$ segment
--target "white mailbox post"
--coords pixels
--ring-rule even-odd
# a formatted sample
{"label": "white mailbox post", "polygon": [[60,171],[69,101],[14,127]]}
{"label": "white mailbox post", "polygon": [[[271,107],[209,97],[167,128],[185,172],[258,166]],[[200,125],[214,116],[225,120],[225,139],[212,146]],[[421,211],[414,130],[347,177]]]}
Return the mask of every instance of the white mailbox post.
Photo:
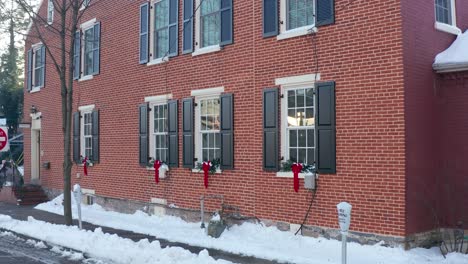
{"label": "white mailbox post", "polygon": [[75,184],[74,187],[74,191],[76,203],[78,211],[79,228],[82,229],[82,224],[81,209],[81,205],[82,195],[81,188],[79,184]]}
{"label": "white mailbox post", "polygon": [[342,202],[337,205],[338,215],[339,226],[340,226],[342,237],[342,264],[346,264],[347,260],[346,244],[346,240],[349,229],[352,205],[346,202]]}

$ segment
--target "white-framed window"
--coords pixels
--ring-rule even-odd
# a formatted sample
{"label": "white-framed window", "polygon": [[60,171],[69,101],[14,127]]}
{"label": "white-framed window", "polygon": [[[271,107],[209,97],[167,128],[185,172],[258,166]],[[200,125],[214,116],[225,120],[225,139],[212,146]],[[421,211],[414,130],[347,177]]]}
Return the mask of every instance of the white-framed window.
{"label": "white-framed window", "polygon": [[153,0],[151,3],[152,7],[152,11],[150,15],[151,27],[151,36],[152,36],[150,45],[152,50],[150,58],[152,60],[163,59],[168,56],[169,44],[169,0]]}
{"label": "white-framed window", "polygon": [[[210,52],[220,50],[221,28],[221,0],[196,0],[195,2],[197,7],[200,6],[196,12],[195,27],[195,50],[205,50]],[[195,52],[194,55],[198,55],[200,53]]]}
{"label": "white-framed window", "polygon": [[53,0],[48,0],[47,13],[47,22],[48,24],[52,24],[53,23],[54,15],[54,5]]}
{"label": "white-framed window", "polygon": [[309,30],[314,27],[315,23],[315,0],[281,0],[280,5],[280,32],[279,39],[282,35],[295,33],[290,37],[302,35],[309,33]]}
{"label": "white-framed window", "polygon": [[85,23],[81,27],[82,31],[81,46],[82,52],[81,50],[82,58],[81,56],[82,74],[83,77],[95,75],[99,72],[99,63],[100,35],[100,24],[96,23],[94,19],[90,21]]}
{"label": "white-framed window", "polygon": [[149,113],[149,157],[154,160],[159,160],[165,163],[169,162],[168,161],[168,104],[168,100],[172,99],[172,94],[165,95],[155,96],[145,98],[145,102],[147,102],[150,110]]}
{"label": "white-framed window", "polygon": [[436,22],[437,22],[454,26],[456,26],[455,0],[435,0],[435,12]]}
{"label": "white-framed window", "polygon": [[87,157],[88,159],[93,156],[93,137],[92,133],[93,129],[93,118],[92,114],[94,109],[94,105],[89,105],[87,106],[83,106],[79,107],[80,115],[81,116],[80,121],[81,122],[80,127],[80,142],[81,144],[80,149],[80,153],[82,157]]}
{"label": "white-framed window", "polygon": [[218,88],[214,88],[199,90],[191,94],[195,96],[195,101],[196,105],[195,110],[195,157],[198,162],[220,160],[221,156],[220,125],[221,120],[220,109],[220,95],[224,90],[223,86]]}
{"label": "white-framed window", "polygon": [[41,42],[40,44],[33,45],[32,50],[33,57],[32,68],[32,85],[33,90],[42,88],[44,85],[44,81],[45,73],[44,75],[45,67],[45,47],[44,47]]}
{"label": "white-framed window", "polygon": [[82,6],[81,6],[80,10],[82,10],[86,8],[90,5],[91,0],[83,0]]}

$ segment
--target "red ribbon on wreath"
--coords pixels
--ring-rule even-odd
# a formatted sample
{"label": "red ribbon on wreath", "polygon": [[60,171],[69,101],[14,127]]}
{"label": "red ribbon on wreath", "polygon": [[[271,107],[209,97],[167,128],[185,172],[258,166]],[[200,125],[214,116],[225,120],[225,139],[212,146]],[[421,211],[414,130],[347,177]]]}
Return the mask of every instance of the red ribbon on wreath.
{"label": "red ribbon on wreath", "polygon": [[155,181],[157,185],[159,182],[159,169],[161,165],[161,161],[159,160],[155,160],[154,164],[155,174]]}
{"label": "red ribbon on wreath", "polygon": [[87,157],[84,157],[83,161],[83,165],[84,175],[86,176],[88,175],[87,166],[87,161],[88,161]]}
{"label": "red ribbon on wreath", "polygon": [[293,171],[294,181],[294,188],[295,192],[298,192],[299,188],[299,179],[298,175],[301,171],[303,167],[302,164],[298,163],[293,163],[291,167],[292,171]]}
{"label": "red ribbon on wreath", "polygon": [[202,169],[204,172],[204,184],[205,188],[208,188],[208,177],[209,169],[210,171],[212,165],[210,161],[205,162],[205,160],[202,165]]}

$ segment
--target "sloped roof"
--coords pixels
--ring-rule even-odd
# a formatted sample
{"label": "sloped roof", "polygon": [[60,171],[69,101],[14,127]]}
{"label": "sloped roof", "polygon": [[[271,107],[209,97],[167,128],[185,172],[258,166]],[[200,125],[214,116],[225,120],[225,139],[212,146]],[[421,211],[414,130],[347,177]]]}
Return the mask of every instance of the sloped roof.
{"label": "sloped roof", "polygon": [[456,40],[452,44],[449,48],[442,52],[437,55],[433,64],[433,69],[439,72],[447,72],[464,71],[468,71],[468,29],[465,33],[458,35]]}

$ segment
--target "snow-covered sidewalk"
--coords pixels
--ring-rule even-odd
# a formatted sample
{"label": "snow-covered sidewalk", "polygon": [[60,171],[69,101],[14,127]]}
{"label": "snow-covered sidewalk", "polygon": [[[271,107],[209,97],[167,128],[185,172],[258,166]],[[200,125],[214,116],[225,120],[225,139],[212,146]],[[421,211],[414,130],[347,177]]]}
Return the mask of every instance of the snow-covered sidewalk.
{"label": "snow-covered sidewalk", "polygon": [[[311,264],[328,263],[340,263],[341,259],[340,252],[341,243],[338,241],[319,238],[296,236],[288,232],[283,232],[274,227],[265,227],[261,225],[247,223],[240,226],[235,226],[224,232],[220,238],[216,239],[207,236],[200,227],[200,223],[188,223],[176,217],[168,216],[161,217],[148,215],[142,212],[137,212],[131,215],[108,211],[95,204],[91,206],[83,205],[82,209],[84,221],[97,225],[136,232],[153,236],[175,242],[180,242],[192,245],[222,250],[228,252],[283,262]],[[365,246],[354,243],[348,243],[348,263],[371,264],[379,263],[384,264],[420,264],[424,263],[451,264],[463,264],[468,263],[468,255],[452,253],[448,255],[445,260],[437,248],[429,249],[415,249],[406,251],[401,248],[390,248],[379,245]],[[39,205],[35,208],[58,214],[63,214],[62,197],[60,196],[52,201]],[[76,207],[73,203],[74,214],[76,218]]]}
{"label": "snow-covered sidewalk", "polygon": [[114,263],[119,263],[126,264],[130,263],[139,264],[168,264],[172,263],[191,264],[227,264],[232,262],[221,260],[214,260],[209,254],[207,250],[201,251],[198,255],[179,247],[169,247],[161,248],[159,241],[150,242],[145,239],[135,242],[129,239],[125,239],[115,235],[106,234],[99,228],[93,231],[80,230],[74,226],[70,227],[68,226],[51,224],[46,222],[36,220],[30,216],[27,221],[15,220],[6,215],[0,215],[0,228],[9,230],[53,244],[62,246],[86,253],[93,257]]}

